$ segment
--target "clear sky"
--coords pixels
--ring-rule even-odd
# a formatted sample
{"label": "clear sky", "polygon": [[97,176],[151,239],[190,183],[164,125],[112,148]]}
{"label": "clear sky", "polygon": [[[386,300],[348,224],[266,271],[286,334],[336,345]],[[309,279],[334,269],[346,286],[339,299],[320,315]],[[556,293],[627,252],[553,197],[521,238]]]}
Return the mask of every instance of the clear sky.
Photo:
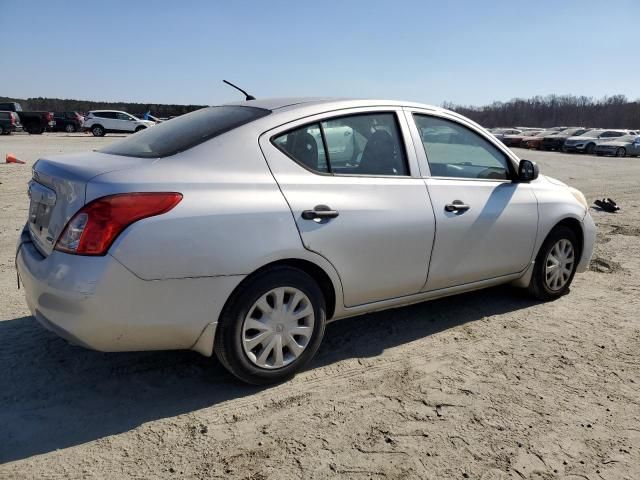
{"label": "clear sky", "polygon": [[500,100],[554,93],[596,96],[624,94],[633,99],[640,98],[640,0],[531,0],[527,1],[481,0],[339,0],[252,1],[234,0],[80,1],[0,0],[0,22],[3,48],[0,52],[0,96],[26,97],[41,96],[111,101],[134,101],[154,103],[213,104],[241,98],[221,81],[223,77],[239,84],[257,97],[294,96],[337,96],[391,98],[440,104],[444,101],[478,105]]}

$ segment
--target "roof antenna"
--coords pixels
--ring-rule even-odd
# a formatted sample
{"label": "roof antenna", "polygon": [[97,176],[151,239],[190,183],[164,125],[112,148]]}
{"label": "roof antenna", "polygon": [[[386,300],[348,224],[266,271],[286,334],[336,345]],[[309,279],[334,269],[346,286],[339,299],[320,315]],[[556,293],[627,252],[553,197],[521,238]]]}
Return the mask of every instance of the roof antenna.
{"label": "roof antenna", "polygon": [[244,94],[246,98],[245,99],[246,101],[255,100],[255,97],[251,96],[253,95],[250,95],[244,90],[239,87],[228,81],[223,79],[223,82],[238,90]]}

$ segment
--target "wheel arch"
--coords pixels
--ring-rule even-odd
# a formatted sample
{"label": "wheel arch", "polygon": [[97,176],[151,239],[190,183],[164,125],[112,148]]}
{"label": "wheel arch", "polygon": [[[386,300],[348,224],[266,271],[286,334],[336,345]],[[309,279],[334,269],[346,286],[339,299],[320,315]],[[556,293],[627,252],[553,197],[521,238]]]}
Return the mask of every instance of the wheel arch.
{"label": "wheel arch", "polygon": [[[233,297],[238,290],[257,275],[267,270],[280,266],[286,266],[296,268],[308,274],[317,283],[323,294],[326,303],[327,313],[327,320],[331,319],[335,313],[337,300],[336,287],[330,276],[323,268],[309,260],[298,258],[285,258],[268,263],[255,270],[244,279],[236,288],[229,297],[229,299]],[[228,299],[223,310],[229,302]]]}
{"label": "wheel arch", "polygon": [[[556,223],[549,231],[545,237],[545,241],[551,233],[559,226],[564,226],[568,228],[573,231],[576,236],[578,243],[577,248],[578,246],[577,258],[581,257],[584,245],[584,234],[583,227],[581,222],[575,218],[571,217],[566,217]],[[544,244],[544,240],[543,242],[540,247]]]}

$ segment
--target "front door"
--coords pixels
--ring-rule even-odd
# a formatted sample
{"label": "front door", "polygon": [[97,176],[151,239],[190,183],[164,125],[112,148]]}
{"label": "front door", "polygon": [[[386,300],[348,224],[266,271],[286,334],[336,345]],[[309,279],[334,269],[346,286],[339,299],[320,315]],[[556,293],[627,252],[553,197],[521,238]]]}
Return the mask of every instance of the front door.
{"label": "front door", "polygon": [[414,149],[406,147],[406,120],[394,111],[361,111],[357,114],[337,115],[328,118],[320,116],[293,123],[262,136],[260,143],[273,173],[290,206],[305,248],[318,253],[330,261],[340,276],[346,306],[354,306],[411,294],[418,293],[425,283],[434,234],[434,218],[425,184],[418,174]]}
{"label": "front door", "polygon": [[523,271],[531,261],[536,237],[538,217],[537,202],[530,185],[512,182],[516,171],[506,154],[484,137],[470,128],[450,119],[413,112],[415,130],[424,149],[430,174],[425,180],[435,213],[436,236],[425,290],[435,290],[490,279]]}

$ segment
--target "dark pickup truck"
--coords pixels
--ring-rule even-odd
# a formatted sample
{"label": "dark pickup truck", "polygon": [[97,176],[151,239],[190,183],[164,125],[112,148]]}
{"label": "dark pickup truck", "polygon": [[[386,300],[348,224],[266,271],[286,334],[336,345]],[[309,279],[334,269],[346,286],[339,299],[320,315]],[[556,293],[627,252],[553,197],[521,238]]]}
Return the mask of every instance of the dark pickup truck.
{"label": "dark pickup truck", "polygon": [[16,102],[10,102],[6,103],[0,103],[0,111],[10,111],[14,112],[18,115],[24,130],[31,134],[42,134],[46,129],[55,125],[52,112],[31,112],[23,111],[20,104]]}

